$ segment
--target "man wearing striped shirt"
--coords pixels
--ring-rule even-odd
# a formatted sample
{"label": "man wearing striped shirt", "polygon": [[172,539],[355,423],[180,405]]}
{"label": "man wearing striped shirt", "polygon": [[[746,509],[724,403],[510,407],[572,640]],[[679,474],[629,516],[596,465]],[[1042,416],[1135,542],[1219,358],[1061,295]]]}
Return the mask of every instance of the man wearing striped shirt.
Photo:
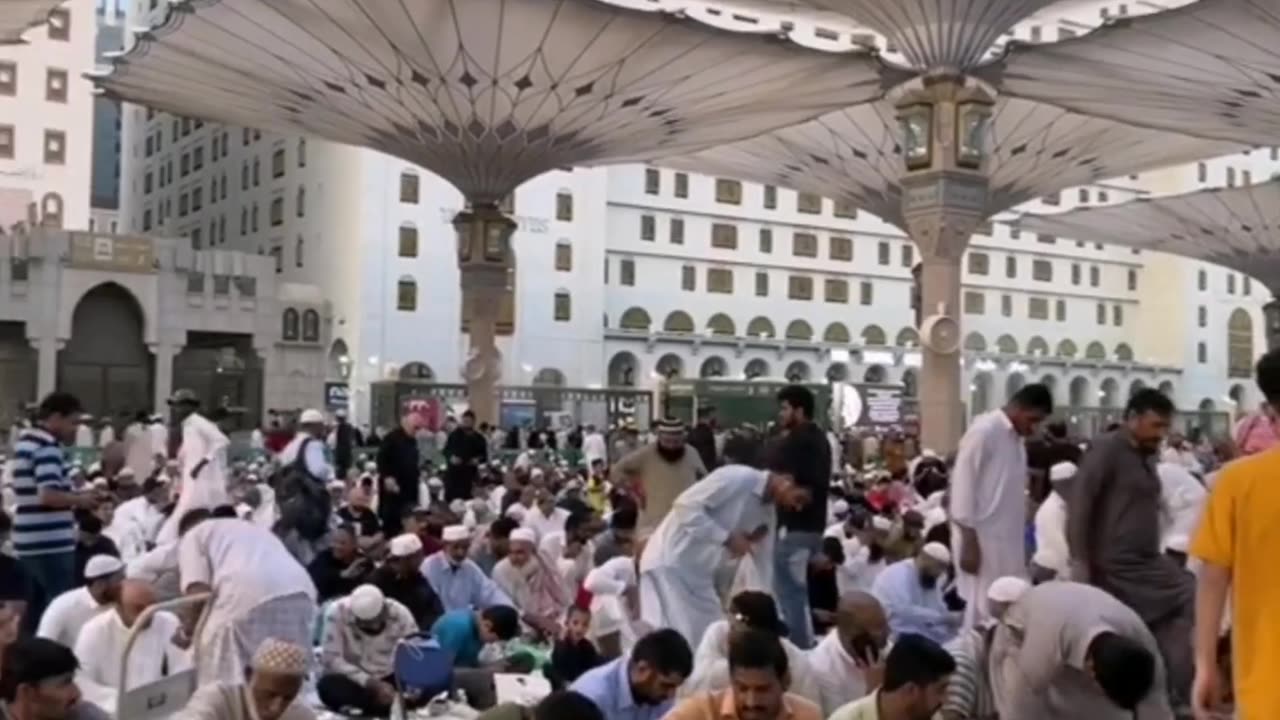
{"label": "man wearing striped shirt", "polygon": [[36,424],[22,431],[15,445],[13,467],[13,490],[16,499],[12,538],[14,552],[32,581],[33,595],[28,611],[28,621],[38,621],[49,601],[75,586],[75,552],[76,538],[73,511],[78,508],[94,508],[99,500],[97,492],[75,492],[65,473],[63,444],[73,441],[82,412],[80,401],[69,393],[53,392],[39,404]]}
{"label": "man wearing striped shirt", "polygon": [[940,713],[941,720],[994,720],[997,716],[989,669],[991,643],[997,625],[1011,605],[1017,601],[1030,586],[1026,581],[1017,577],[1007,576],[995,580],[988,589],[986,614],[989,620],[975,627],[966,629],[945,646],[955,661],[956,669],[951,677]]}

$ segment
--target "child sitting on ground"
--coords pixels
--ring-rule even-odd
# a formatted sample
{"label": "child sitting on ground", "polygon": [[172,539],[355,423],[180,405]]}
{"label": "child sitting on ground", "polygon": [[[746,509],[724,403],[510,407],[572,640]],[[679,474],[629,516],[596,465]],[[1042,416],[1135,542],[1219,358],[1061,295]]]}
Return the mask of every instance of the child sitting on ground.
{"label": "child sitting on ground", "polygon": [[552,655],[551,667],[547,672],[548,678],[556,689],[566,687],[575,681],[580,675],[602,663],[602,659],[597,649],[586,636],[590,627],[591,615],[590,611],[580,606],[572,606],[568,609],[563,636],[556,642]]}

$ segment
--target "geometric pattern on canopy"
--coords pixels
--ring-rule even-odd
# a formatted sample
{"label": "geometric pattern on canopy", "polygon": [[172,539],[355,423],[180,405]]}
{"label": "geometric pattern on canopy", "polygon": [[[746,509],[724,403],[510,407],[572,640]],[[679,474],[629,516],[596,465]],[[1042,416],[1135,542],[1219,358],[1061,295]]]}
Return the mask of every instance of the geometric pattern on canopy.
{"label": "geometric pattern on canopy", "polygon": [[[988,217],[1028,200],[1069,187],[1239,150],[1235,144],[1165,133],[1075,114],[1057,107],[1016,98],[999,98],[988,126],[986,170],[990,180],[986,209]],[[903,171],[894,106],[887,99],[843,109],[802,124],[686,156],[661,159],[658,164],[787,187],[848,201],[902,228],[900,197]]]}
{"label": "geometric pattern on canopy", "polygon": [[1201,0],[1175,9],[1108,24],[1088,34],[1061,42],[1031,46],[1014,43],[998,66],[1004,65],[998,81],[1002,92],[1058,105],[1081,113],[1189,134],[1272,146],[1280,135],[1280,8],[1274,0]]}
{"label": "geometric pattern on canopy", "polygon": [[659,153],[693,151],[812,119],[823,113],[874,98],[899,77],[866,51],[822,52],[779,41],[775,35],[727,31],[670,16],[660,5],[641,11],[592,0],[354,0],[327,4],[310,0],[204,0],[171,5],[167,17],[95,80],[110,95],[172,113],[279,132],[312,134],[334,141],[372,148],[422,166],[444,177],[472,200],[498,200],[523,182],[557,167],[645,159]]}
{"label": "geometric pattern on canopy", "polygon": [[0,7],[0,45],[23,42],[22,35],[28,30],[47,21],[51,11],[57,8],[65,0],[4,0]]}
{"label": "geometric pattern on canopy", "polygon": [[1164,252],[1216,263],[1259,279],[1274,292],[1280,289],[1280,179],[1245,187],[1203,190],[1187,194],[1143,199],[1115,205],[1083,208],[1052,215],[1023,214],[1018,221],[1020,229],[1088,242],[1109,243]]}

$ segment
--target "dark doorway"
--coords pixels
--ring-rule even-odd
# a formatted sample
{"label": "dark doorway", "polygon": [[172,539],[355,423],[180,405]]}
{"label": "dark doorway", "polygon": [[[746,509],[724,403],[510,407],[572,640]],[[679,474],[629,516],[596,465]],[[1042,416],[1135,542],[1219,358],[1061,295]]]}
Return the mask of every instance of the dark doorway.
{"label": "dark doorway", "polygon": [[186,345],[174,360],[174,388],[190,388],[200,400],[203,414],[214,415],[217,409],[225,409],[227,416],[222,423],[225,430],[238,430],[251,428],[263,414],[263,363],[253,348],[251,336],[231,333],[189,332]]}
{"label": "dark doorway", "polygon": [[26,405],[36,400],[38,364],[38,354],[27,339],[24,322],[0,322],[0,424],[7,426],[22,414]]}
{"label": "dark doorway", "polygon": [[153,407],[153,359],[144,342],[144,320],[142,310],[133,294],[117,283],[105,283],[95,287],[83,296],[73,311],[71,337],[58,356],[57,388],[78,396],[86,411],[98,417],[112,417]]}

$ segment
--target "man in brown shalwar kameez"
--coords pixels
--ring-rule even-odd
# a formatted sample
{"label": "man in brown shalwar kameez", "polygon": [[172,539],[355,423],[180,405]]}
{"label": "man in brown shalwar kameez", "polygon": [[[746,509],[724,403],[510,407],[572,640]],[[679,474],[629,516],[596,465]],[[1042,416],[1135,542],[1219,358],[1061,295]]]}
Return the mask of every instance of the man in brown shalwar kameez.
{"label": "man in brown shalwar kameez", "polygon": [[1160,510],[1161,483],[1155,469],[1161,444],[1175,408],[1170,400],[1156,389],[1144,389],[1133,395],[1126,408],[1124,425],[1097,438],[1083,458],[1068,501],[1067,537],[1072,561],[1072,580],[1099,586],[1130,607],[1143,619],[1155,637],[1168,670],[1169,688],[1176,705],[1186,698],[1194,670],[1191,641],[1194,618],[1194,577],[1164,554],[1161,541]]}
{"label": "man in brown shalwar kameez", "polygon": [[625,455],[612,469],[611,481],[615,487],[632,488],[637,498],[640,513],[638,528],[643,532],[651,531],[662,521],[680,494],[707,473],[699,454],[687,444],[684,426],[680,420],[666,419],[655,424],[657,441]]}

